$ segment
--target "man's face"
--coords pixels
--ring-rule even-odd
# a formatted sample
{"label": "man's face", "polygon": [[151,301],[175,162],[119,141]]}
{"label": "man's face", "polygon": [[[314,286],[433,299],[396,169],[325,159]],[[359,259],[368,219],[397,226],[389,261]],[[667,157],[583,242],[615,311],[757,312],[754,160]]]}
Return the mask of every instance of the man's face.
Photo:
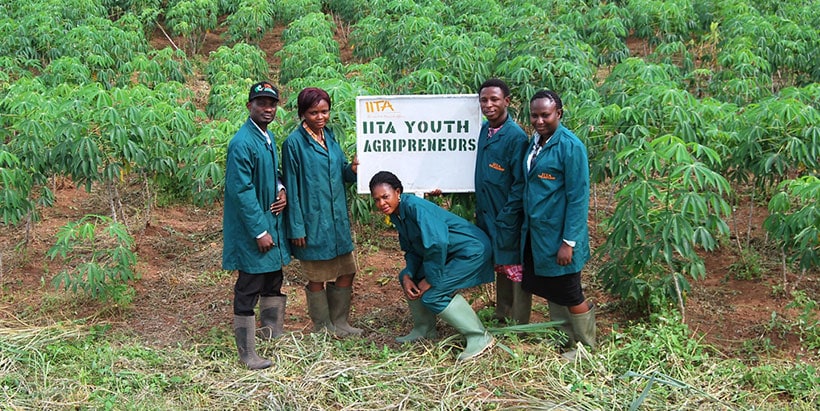
{"label": "man's face", "polygon": [[257,97],[247,103],[250,117],[257,125],[264,129],[268,124],[272,122],[275,117],[276,111],[277,111],[278,101],[270,97]]}
{"label": "man's face", "polygon": [[503,91],[498,87],[485,87],[480,91],[479,98],[480,107],[483,115],[487,118],[491,126],[496,127],[500,126],[502,121],[506,119],[507,113],[507,109],[510,103],[510,97],[505,97]]}

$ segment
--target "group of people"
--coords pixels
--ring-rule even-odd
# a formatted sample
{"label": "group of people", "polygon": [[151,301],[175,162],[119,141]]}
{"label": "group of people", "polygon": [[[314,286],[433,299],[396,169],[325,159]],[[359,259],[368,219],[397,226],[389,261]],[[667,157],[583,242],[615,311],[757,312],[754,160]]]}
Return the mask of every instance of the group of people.
{"label": "group of people", "polygon": [[[472,359],[491,348],[495,341],[459,290],[496,281],[496,318],[501,322],[523,324],[530,321],[532,293],[549,301],[550,316],[568,336],[564,356],[573,358],[576,341],[595,347],[594,307],[586,301],[581,286],[581,270],[590,256],[587,222],[589,195],[589,174],[586,149],[579,139],[560,123],[563,113],[561,98],[553,91],[538,91],[530,101],[530,119],[535,132],[531,140],[509,114],[510,90],[502,80],[490,79],[479,87],[479,101],[485,121],[479,134],[475,171],[476,225],[423,198],[404,193],[400,179],[388,170],[374,174],[368,186],[377,208],[388,216],[397,229],[406,264],[398,279],[407,300],[414,325],[409,334],[395,339],[401,343],[436,338],[436,317],[443,319],[465,337],[466,345],[458,360]],[[350,325],[349,318],[356,266],[344,185],[356,181],[358,160],[348,161],[328,124],[332,102],[325,90],[305,87],[297,97],[297,110],[301,123],[282,143],[281,166],[274,139],[266,128],[274,119],[280,98],[278,88],[265,81],[251,85],[247,105],[250,116],[229,143],[225,179],[223,269],[239,271],[234,288],[234,331],[239,358],[250,370],[271,367],[271,361],[256,354],[255,338],[271,339],[282,335],[287,297],[282,293],[283,267],[294,257],[300,260],[308,310],[315,331],[326,331],[341,337],[361,334],[363,330]],[[260,328],[253,311],[259,303]]]}

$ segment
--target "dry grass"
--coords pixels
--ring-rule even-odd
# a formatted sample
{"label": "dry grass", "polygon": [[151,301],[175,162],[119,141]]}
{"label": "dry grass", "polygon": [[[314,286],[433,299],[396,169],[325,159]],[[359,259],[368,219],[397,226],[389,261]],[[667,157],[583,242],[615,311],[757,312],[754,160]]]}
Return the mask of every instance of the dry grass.
{"label": "dry grass", "polygon": [[[457,336],[405,346],[398,351],[361,339],[339,340],[325,334],[291,333],[275,341],[259,343],[260,353],[274,360],[274,368],[252,372],[239,366],[230,334],[211,336],[199,344],[165,350],[146,348],[116,335],[105,335],[103,326],[74,323],[37,327],[8,322],[0,324],[0,409],[153,409],[396,410],[436,409],[441,410],[602,410],[629,409],[637,404],[642,409],[810,409],[818,395],[800,399],[783,399],[774,392],[752,392],[741,383],[744,365],[736,361],[716,360],[699,365],[687,364],[672,352],[663,361],[680,363],[673,378],[663,374],[657,363],[627,374],[618,369],[615,342],[609,342],[594,353],[584,353],[585,359],[571,363],[562,361],[552,349],[536,337],[498,336],[513,353],[497,348],[472,362],[457,363],[453,360],[462,343]],[[790,364],[779,364],[782,370]]]}

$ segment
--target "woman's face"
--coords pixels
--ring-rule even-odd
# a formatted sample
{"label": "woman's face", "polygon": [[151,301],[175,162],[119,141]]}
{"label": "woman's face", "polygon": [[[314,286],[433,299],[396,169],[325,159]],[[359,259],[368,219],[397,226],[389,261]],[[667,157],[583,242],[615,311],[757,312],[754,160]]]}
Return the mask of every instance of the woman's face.
{"label": "woman's face", "polygon": [[321,99],[304,113],[304,120],[306,124],[314,133],[319,134],[328,122],[330,114],[329,104],[325,99]]}
{"label": "woman's face", "polygon": [[400,200],[400,191],[396,190],[388,184],[384,183],[375,186],[371,191],[372,198],[373,198],[378,209],[387,215],[391,215],[397,212]]}
{"label": "woman's face", "polygon": [[540,98],[531,102],[530,107],[530,121],[535,130],[543,137],[550,137],[559,126],[562,115],[562,110],[557,109],[556,103],[548,98]]}

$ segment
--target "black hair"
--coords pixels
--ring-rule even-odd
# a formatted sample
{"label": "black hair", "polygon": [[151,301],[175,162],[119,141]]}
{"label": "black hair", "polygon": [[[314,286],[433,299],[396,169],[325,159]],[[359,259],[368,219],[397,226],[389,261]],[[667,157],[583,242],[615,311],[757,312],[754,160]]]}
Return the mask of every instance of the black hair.
{"label": "black hair", "polygon": [[503,81],[497,78],[491,78],[482,83],[478,90],[479,95],[484,88],[494,87],[498,87],[502,92],[505,97],[510,97],[511,91],[507,84]]}
{"label": "black hair", "polygon": [[538,99],[542,99],[544,98],[549,100],[555,103],[556,107],[556,111],[562,111],[563,107],[561,99],[559,95],[555,92],[551,90],[544,89],[539,91],[534,94],[530,100],[530,105],[534,101]]}
{"label": "black hair", "polygon": [[403,187],[401,182],[396,175],[388,171],[379,171],[372,177],[369,183],[369,187],[371,191],[377,186],[383,184],[387,184],[391,186],[395,191],[404,192]]}
{"label": "black hair", "polygon": [[297,97],[297,108],[298,116],[300,119],[304,118],[305,113],[312,107],[324,99],[328,104],[328,110],[330,110],[332,106],[331,100],[329,95],[325,90],[314,87],[309,87],[302,90]]}

